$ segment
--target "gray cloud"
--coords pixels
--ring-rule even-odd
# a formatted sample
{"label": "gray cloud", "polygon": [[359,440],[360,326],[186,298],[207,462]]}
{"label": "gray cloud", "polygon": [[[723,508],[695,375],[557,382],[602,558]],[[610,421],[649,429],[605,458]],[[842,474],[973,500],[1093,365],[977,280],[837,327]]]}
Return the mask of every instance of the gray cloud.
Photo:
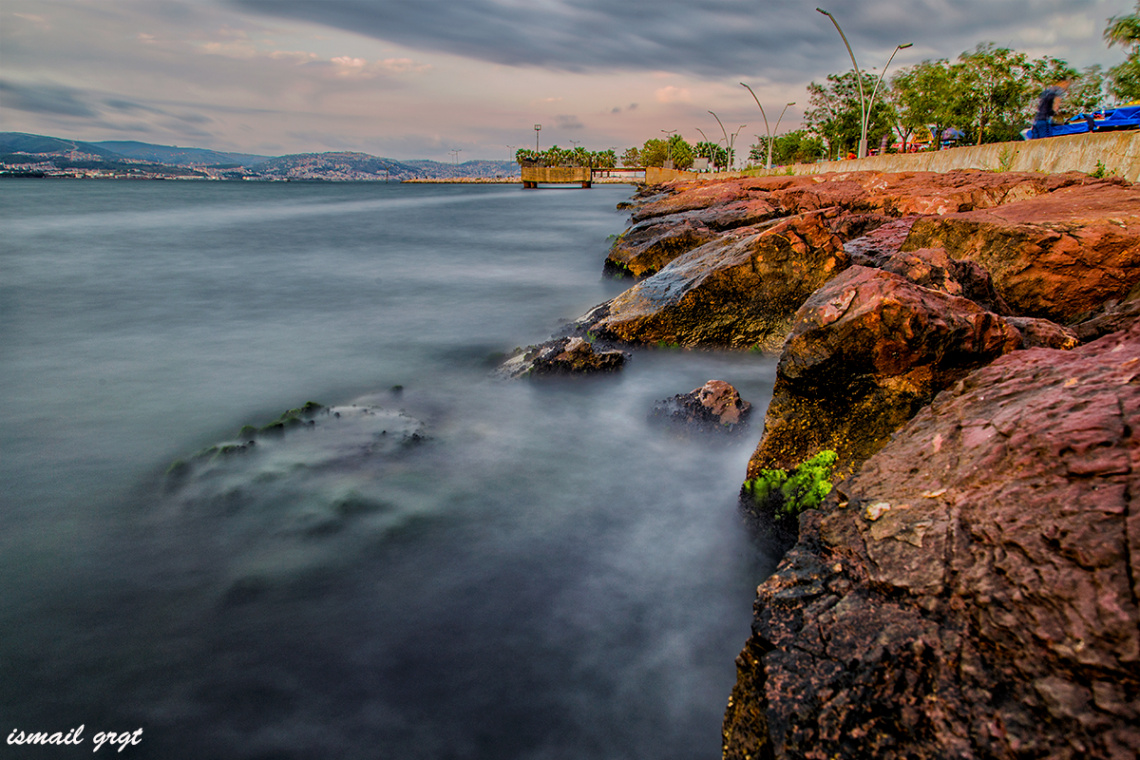
{"label": "gray cloud", "polygon": [[92,106],[84,100],[78,91],[69,88],[52,85],[26,85],[0,79],[0,92],[5,107],[33,113],[88,118],[92,118],[98,115]]}
{"label": "gray cloud", "polygon": [[564,129],[569,129],[574,130],[579,129],[583,129],[585,126],[576,115],[566,114],[560,114],[556,116],[557,127]]}
{"label": "gray cloud", "polygon": [[[711,78],[761,76],[776,81],[793,82],[849,66],[847,54],[832,24],[815,11],[816,0],[768,0],[759,4],[737,0],[661,0],[655,4],[615,3],[610,0],[558,0],[524,4],[510,0],[327,0],[227,0],[233,6],[267,15],[313,22],[412,47],[465,56],[494,63],[572,71],[623,70],[665,70]],[[1090,11],[1088,0],[865,0],[825,0],[860,56],[871,56],[906,41],[935,57],[953,57],[983,41],[1014,45],[1028,30],[1041,27],[1054,14]],[[1104,49],[1098,35],[1089,43]],[[1127,1],[1119,12],[1128,12]]]}

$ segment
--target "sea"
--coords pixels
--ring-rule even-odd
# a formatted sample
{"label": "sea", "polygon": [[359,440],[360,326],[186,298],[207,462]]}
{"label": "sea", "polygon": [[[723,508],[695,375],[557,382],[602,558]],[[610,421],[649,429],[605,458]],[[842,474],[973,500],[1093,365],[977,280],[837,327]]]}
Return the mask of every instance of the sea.
{"label": "sea", "polygon": [[[601,275],[606,250],[628,222],[629,185],[525,190],[513,185],[5,179],[0,191],[0,757],[64,758],[108,755],[163,760],[377,759],[688,760],[720,757],[720,723],[735,677],[735,658],[749,635],[754,590],[775,565],[750,535],[737,498],[775,377],[775,358],[761,354],[641,347],[617,375],[504,381],[493,370],[507,352],[547,339],[564,324],[632,284]],[[755,406],[751,430],[735,441],[691,435],[648,420],[655,402],[696,389],[710,379],[728,380]],[[297,419],[272,427],[288,409]]]}

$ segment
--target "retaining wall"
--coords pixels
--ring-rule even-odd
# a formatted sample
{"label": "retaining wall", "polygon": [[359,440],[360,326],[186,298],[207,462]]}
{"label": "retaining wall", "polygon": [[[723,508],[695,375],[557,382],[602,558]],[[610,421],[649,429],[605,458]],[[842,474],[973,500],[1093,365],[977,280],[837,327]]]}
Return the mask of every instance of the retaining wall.
{"label": "retaining wall", "polygon": [[[772,174],[793,174],[802,175],[863,170],[890,172],[926,171],[945,172],[957,169],[974,169],[1058,173],[1072,171],[1091,173],[1097,171],[1099,162],[1106,172],[1118,174],[1131,182],[1140,181],[1140,130],[1081,134],[1028,141],[1007,142],[916,153],[874,156],[863,159],[799,164],[772,170]],[[682,178],[743,176],[740,172],[711,174],[670,170],[651,167],[646,170],[646,183],[651,184]],[[747,175],[756,176],[758,172],[750,171]]]}

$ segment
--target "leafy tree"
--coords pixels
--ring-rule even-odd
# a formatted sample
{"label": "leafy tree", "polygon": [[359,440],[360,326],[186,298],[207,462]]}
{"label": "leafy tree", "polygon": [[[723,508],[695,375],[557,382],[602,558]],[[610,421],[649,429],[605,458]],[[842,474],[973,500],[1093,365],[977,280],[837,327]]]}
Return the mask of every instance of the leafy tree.
{"label": "leafy tree", "polygon": [[966,124],[967,118],[966,111],[967,107],[959,88],[959,77],[960,65],[950,63],[946,58],[933,61],[927,60],[902,70],[893,78],[889,97],[896,110],[897,123],[905,134],[923,134],[928,128],[932,136],[931,149],[937,150],[943,132],[950,127]]}
{"label": "leafy tree", "polygon": [[668,143],[668,149],[669,157],[672,159],[674,168],[679,169],[687,169],[693,165],[694,159],[692,148],[680,135],[676,134],[670,136]]}
{"label": "leafy tree", "polygon": [[1109,81],[1108,90],[1118,102],[1125,103],[1140,100],[1140,55],[1133,51],[1125,61],[1109,70],[1108,75]]}
{"label": "leafy tree", "polygon": [[703,141],[696,144],[694,150],[696,157],[701,157],[709,159],[711,165],[719,167],[728,166],[729,155],[727,150],[718,144],[708,141]]}
{"label": "leafy tree", "polygon": [[1108,18],[1108,25],[1104,31],[1104,37],[1110,47],[1116,43],[1128,48],[1134,48],[1140,41],[1140,2],[1137,1],[1136,12],[1124,16]]}
{"label": "leafy tree", "polygon": [[665,141],[657,138],[651,138],[644,143],[641,149],[640,154],[644,166],[655,166],[659,167],[663,166],[665,161],[668,156],[668,147]]}
{"label": "leafy tree", "polygon": [[624,151],[620,159],[623,166],[628,167],[635,167],[642,166],[641,159],[641,154],[638,148],[634,147],[630,147]]}
{"label": "leafy tree", "polygon": [[[823,155],[826,149],[821,138],[809,134],[807,130],[801,129],[776,136],[773,141],[773,148],[772,159],[774,165],[783,165],[795,163],[806,163],[815,161]],[[768,137],[759,137],[757,143],[751,146],[749,158],[762,164],[767,164],[767,145]]]}
{"label": "leafy tree", "polygon": [[[805,124],[810,131],[825,141],[831,152],[837,155],[857,148],[861,137],[862,115],[857,73],[853,69],[840,75],[828,74],[826,86],[813,81],[808,85],[809,107],[805,113]],[[868,144],[875,144],[883,134],[890,132],[892,125],[892,107],[886,99],[876,99],[868,123]],[[863,72],[863,89],[868,96],[874,90],[877,80],[873,74]]]}
{"label": "leafy tree", "polygon": [[516,161],[520,164],[550,167],[563,166],[573,167],[612,168],[616,163],[616,156],[612,150],[601,152],[591,152],[579,146],[572,150],[563,149],[555,145],[545,151],[539,151],[523,148],[516,151]]}
{"label": "leafy tree", "polygon": [[1118,101],[1125,102],[1140,100],[1140,2],[1138,2],[1134,13],[1118,17],[1111,17],[1104,32],[1105,39],[1110,47],[1118,44],[1128,49],[1129,53],[1125,61],[1109,70],[1108,75],[1109,82],[1108,87],[1110,92]]}
{"label": "leafy tree", "polygon": [[1101,66],[1095,64],[1086,68],[1079,76],[1075,84],[1071,87],[1066,99],[1071,109],[1075,112],[1091,113],[1102,109],[1105,104],[1105,88],[1107,81]]}

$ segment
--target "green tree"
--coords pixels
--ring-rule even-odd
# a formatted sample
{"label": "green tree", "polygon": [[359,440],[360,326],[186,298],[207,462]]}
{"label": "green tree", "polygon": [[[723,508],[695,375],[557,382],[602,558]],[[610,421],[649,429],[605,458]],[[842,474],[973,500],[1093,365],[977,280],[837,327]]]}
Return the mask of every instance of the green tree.
{"label": "green tree", "polygon": [[644,143],[640,151],[640,155],[644,166],[654,166],[659,167],[663,166],[665,161],[668,156],[668,147],[665,141],[657,138],[651,138]]}
{"label": "green tree", "polygon": [[1108,91],[1120,102],[1140,101],[1140,2],[1138,2],[1134,13],[1123,16],[1110,18],[1104,32],[1104,37],[1110,48],[1117,43],[1128,50],[1128,56],[1125,61],[1108,71]]}
{"label": "green tree", "polygon": [[[773,165],[781,165],[813,162],[821,157],[826,149],[821,138],[812,135],[803,129],[786,132],[774,138],[772,155]],[[767,143],[768,137],[758,137],[758,142],[751,146],[749,158],[762,164],[767,163]]]}
{"label": "green tree", "polygon": [[901,70],[892,80],[889,97],[895,109],[897,123],[905,134],[923,134],[929,129],[932,136],[931,149],[937,151],[942,133],[948,128],[965,124],[968,118],[966,114],[967,107],[959,87],[959,64],[951,64],[946,58],[933,61],[927,60]]}
{"label": "green tree", "polygon": [[624,167],[638,167],[642,166],[641,151],[635,147],[630,147],[625,150],[621,156],[621,162]]}
{"label": "green tree", "polygon": [[692,148],[679,134],[674,134],[670,136],[668,143],[668,153],[673,162],[674,169],[687,169],[693,165],[694,161],[694,156]]}
{"label": "green tree", "polygon": [[702,141],[697,143],[694,149],[695,156],[701,158],[707,158],[712,166],[721,167],[727,166],[729,156],[727,150],[716,143],[708,141]]}
{"label": "green tree", "polygon": [[1105,91],[1107,80],[1101,66],[1094,64],[1085,69],[1071,88],[1066,98],[1070,107],[1075,112],[1090,113],[1100,110],[1104,107],[1106,98]]}
{"label": "green tree", "polygon": [[[857,75],[854,69],[839,75],[828,75],[826,86],[813,81],[808,85],[809,105],[804,118],[807,129],[825,141],[831,153],[837,155],[856,149],[860,141],[862,114]],[[892,107],[886,99],[876,99],[868,122],[868,145],[877,144],[883,135],[890,132],[892,127]],[[873,74],[863,72],[863,90],[869,95],[874,90],[877,80]]]}

